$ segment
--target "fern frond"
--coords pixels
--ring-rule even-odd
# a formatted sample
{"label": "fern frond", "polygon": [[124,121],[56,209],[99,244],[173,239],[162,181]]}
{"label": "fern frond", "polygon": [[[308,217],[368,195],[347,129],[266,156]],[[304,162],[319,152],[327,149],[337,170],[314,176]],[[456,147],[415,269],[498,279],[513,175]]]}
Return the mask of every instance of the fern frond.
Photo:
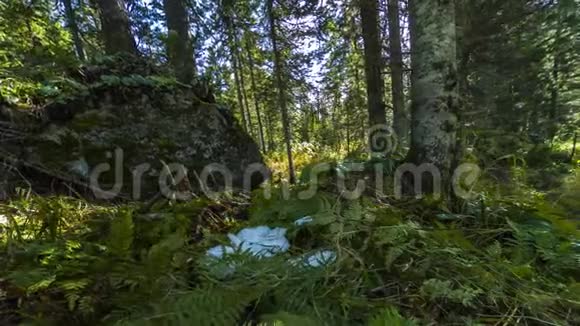
{"label": "fern frond", "polygon": [[110,230],[107,243],[107,247],[112,255],[121,258],[128,258],[130,255],[130,251],[134,236],[133,231],[134,227],[133,222],[133,215],[131,209],[120,209],[117,214],[113,219],[110,226]]}
{"label": "fern frond", "polygon": [[293,314],[285,311],[276,312],[278,313],[262,315],[260,319],[268,325],[292,326],[296,325],[307,326],[319,326],[320,322],[312,319],[311,317],[307,316]]}
{"label": "fern frond", "polygon": [[407,319],[401,316],[397,309],[393,307],[389,307],[384,309],[369,321],[367,325],[370,326],[415,326],[419,324],[411,319]]}

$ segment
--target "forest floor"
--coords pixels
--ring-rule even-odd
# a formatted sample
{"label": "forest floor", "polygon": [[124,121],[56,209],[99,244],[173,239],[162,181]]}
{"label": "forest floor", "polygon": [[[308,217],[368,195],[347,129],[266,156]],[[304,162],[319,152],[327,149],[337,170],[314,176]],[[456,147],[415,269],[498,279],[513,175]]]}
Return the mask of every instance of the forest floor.
{"label": "forest floor", "polygon": [[[516,181],[499,188],[492,182],[481,181],[475,200],[465,201],[461,215],[448,211],[443,202],[432,199],[399,199],[367,195],[355,200],[345,200],[332,185],[332,178],[318,181],[321,190],[309,199],[299,199],[298,193],[309,186],[304,183],[291,187],[286,196],[281,185],[274,186],[268,199],[261,188],[250,194],[223,194],[213,199],[199,198],[186,202],[166,201],[144,211],[143,203],[98,204],[75,198],[56,196],[36,196],[23,191],[19,197],[0,205],[0,235],[2,250],[0,257],[0,323],[4,325],[22,323],[200,325],[249,325],[261,323],[283,325],[420,325],[436,324],[503,325],[580,325],[580,234],[578,226],[580,173],[570,169],[559,189],[548,194]],[[232,235],[241,230],[259,226],[267,233],[284,227],[288,246],[276,254],[257,254],[247,247],[231,247]],[[217,246],[229,254],[208,256],[208,249]]]}

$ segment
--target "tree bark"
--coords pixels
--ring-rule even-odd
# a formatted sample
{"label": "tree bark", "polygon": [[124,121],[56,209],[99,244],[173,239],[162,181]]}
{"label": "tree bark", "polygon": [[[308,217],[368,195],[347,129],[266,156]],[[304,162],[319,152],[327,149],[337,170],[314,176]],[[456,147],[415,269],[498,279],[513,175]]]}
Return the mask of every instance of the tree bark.
{"label": "tree bark", "polygon": [[[384,82],[382,76],[383,60],[382,60],[379,30],[378,13],[378,5],[377,0],[359,0],[364,48],[364,52],[365,70],[367,86],[367,95],[369,119],[369,127],[374,127],[380,125],[386,125],[386,119],[385,104],[383,99],[384,89]],[[371,152],[376,152],[379,150],[373,147],[373,143],[369,138],[369,143],[371,146]]]}
{"label": "tree bark", "polygon": [[453,0],[410,0],[411,17],[412,63],[412,88],[411,93],[412,111],[411,147],[407,160],[417,165],[427,163],[436,167],[441,176],[441,185],[434,184],[435,178],[428,180],[424,178],[422,193],[433,193],[436,186],[441,186],[441,195],[447,197],[451,195],[451,170],[455,152],[456,141],[458,102],[456,48],[455,4]]}
{"label": "tree bark", "polygon": [[173,68],[177,78],[181,83],[191,83],[196,73],[196,69],[193,42],[189,31],[190,27],[188,11],[184,0],[164,0],[163,2],[166,21],[168,31],[167,48],[167,53],[169,61]]}
{"label": "tree bark", "polygon": [[257,117],[259,137],[261,146],[263,152],[266,152],[266,146],[263,127],[261,114],[259,102],[257,89],[255,81],[254,70],[254,65],[253,56],[251,50],[251,45],[248,37],[246,44],[246,50],[248,58],[248,62],[250,75],[250,79],[255,108]]}
{"label": "tree bark", "polygon": [[248,125],[247,128],[250,135],[254,138],[254,132],[251,113],[250,108],[248,102],[248,98],[245,85],[245,81],[243,69],[244,63],[242,55],[239,50],[241,45],[238,39],[234,33],[234,44],[237,58],[238,62],[239,72],[240,86],[242,93],[242,97],[245,108],[245,111],[247,115],[246,119]]}
{"label": "tree bark", "polygon": [[403,76],[403,63],[401,45],[401,40],[399,16],[399,0],[388,0],[388,24],[389,32],[390,54],[390,64],[392,88],[393,110],[393,128],[400,142],[405,142],[407,138],[408,128],[407,114],[405,108]]}
{"label": "tree bark", "polygon": [[[242,122],[244,131],[248,132],[247,125],[246,114],[245,110],[243,97],[240,80],[238,63],[238,59],[236,55],[232,52],[231,57],[232,55],[232,62],[234,75],[234,79],[236,88],[238,107],[239,105]],[[231,47],[231,51],[234,51],[233,47]]]}
{"label": "tree bark", "polygon": [[570,163],[573,163],[574,158],[576,153],[576,149],[578,136],[577,132],[574,133],[573,141],[573,145],[569,160]]}
{"label": "tree bark", "polygon": [[266,130],[267,128],[268,151],[274,151],[276,148],[276,144],[274,138],[273,138],[275,130],[274,129],[272,120],[272,116],[266,112],[265,116]]}
{"label": "tree bark", "polygon": [[244,131],[248,132],[247,127],[246,115],[244,105],[243,97],[241,89],[238,65],[238,57],[236,53],[236,48],[234,34],[235,33],[231,19],[229,16],[224,16],[223,18],[226,29],[228,36],[228,40],[233,71],[234,75],[234,79],[236,90],[237,100],[242,120],[242,127]]}
{"label": "tree bark", "polygon": [[267,0],[267,12],[269,20],[270,34],[273,49],[274,59],[274,75],[275,73],[278,95],[278,100],[282,116],[282,122],[288,160],[289,176],[289,182],[294,185],[295,182],[295,175],[291,143],[290,123],[287,109],[286,88],[283,76],[283,64],[281,54],[278,49],[278,45],[276,27],[276,19],[273,7],[273,0]]}
{"label": "tree bark", "polygon": [[[362,93],[360,90],[361,88],[361,80],[360,76],[362,75],[359,64],[355,63],[353,68],[354,72],[354,82],[357,98],[360,98],[360,104],[364,101]],[[354,33],[351,40],[349,41],[352,45],[353,52],[360,55],[360,50],[358,46],[358,42],[359,36],[355,33]],[[364,120],[362,124],[361,123],[360,135],[359,139],[364,141],[367,136],[368,126]],[[353,18],[353,25],[355,24],[355,20]]]}
{"label": "tree bark", "polygon": [[65,9],[65,13],[67,22],[67,26],[70,31],[73,41],[75,49],[76,54],[80,61],[85,61],[86,58],[82,41],[76,20],[76,16],[75,11],[72,5],[72,0],[63,0],[63,4]]}
{"label": "tree bark", "polygon": [[[553,43],[553,62],[551,76],[552,76],[552,80],[550,92],[550,103],[548,128],[548,138],[552,143],[558,131],[558,120],[557,122],[559,108],[560,82],[560,76],[559,76],[561,61],[561,53],[559,43],[560,45],[562,34],[562,26],[560,8],[558,8],[558,15],[556,33]],[[560,7],[563,4],[559,3]]]}
{"label": "tree bark", "polygon": [[105,47],[105,50],[107,54],[111,55],[122,52],[137,55],[138,53],[137,47],[135,41],[131,32],[130,23],[124,4],[124,0],[95,0],[100,13],[101,23],[101,31]]}

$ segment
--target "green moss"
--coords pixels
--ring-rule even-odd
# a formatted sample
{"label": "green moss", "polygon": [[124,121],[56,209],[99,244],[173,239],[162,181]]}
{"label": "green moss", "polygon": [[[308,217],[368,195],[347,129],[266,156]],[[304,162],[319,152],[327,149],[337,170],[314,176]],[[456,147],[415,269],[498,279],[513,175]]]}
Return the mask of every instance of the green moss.
{"label": "green moss", "polygon": [[179,148],[172,140],[164,137],[163,137],[155,140],[154,139],[155,144],[160,150],[169,152],[173,152]]}
{"label": "green moss", "polygon": [[114,116],[107,112],[103,111],[92,110],[76,116],[70,125],[72,129],[78,132],[88,131],[93,129],[96,127],[111,127],[115,125],[114,120],[115,122]]}

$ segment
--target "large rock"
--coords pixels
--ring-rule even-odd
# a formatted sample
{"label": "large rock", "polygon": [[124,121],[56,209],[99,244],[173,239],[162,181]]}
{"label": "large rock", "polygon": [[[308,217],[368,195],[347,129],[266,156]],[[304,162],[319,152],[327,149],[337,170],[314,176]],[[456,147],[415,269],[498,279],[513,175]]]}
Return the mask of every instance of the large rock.
{"label": "large rock", "polygon": [[[43,126],[25,141],[17,155],[22,161],[40,165],[48,170],[73,176],[88,182],[92,176],[104,190],[111,189],[116,182],[121,196],[142,199],[155,195],[159,190],[159,174],[168,167],[175,168],[181,164],[188,172],[188,179],[180,183],[181,190],[190,189],[197,193],[202,183],[215,190],[226,183],[221,173],[210,173],[206,179],[201,173],[209,166],[226,168],[231,174],[233,186],[237,188],[258,186],[265,178],[257,172],[244,184],[245,171],[253,164],[263,162],[257,145],[240,127],[228,108],[211,102],[212,96],[198,86],[185,85],[158,74],[150,66],[145,69],[149,75],[139,74],[140,70],[122,71],[123,75],[111,75],[112,68],[92,67],[80,72],[82,77],[55,88],[51,102],[42,109]],[[143,169],[141,179],[133,173],[139,167]],[[121,166],[120,174],[115,172],[115,166]],[[140,69],[148,64],[135,65]],[[113,68],[117,62],[109,63]],[[108,163],[110,170],[105,171]]]}

